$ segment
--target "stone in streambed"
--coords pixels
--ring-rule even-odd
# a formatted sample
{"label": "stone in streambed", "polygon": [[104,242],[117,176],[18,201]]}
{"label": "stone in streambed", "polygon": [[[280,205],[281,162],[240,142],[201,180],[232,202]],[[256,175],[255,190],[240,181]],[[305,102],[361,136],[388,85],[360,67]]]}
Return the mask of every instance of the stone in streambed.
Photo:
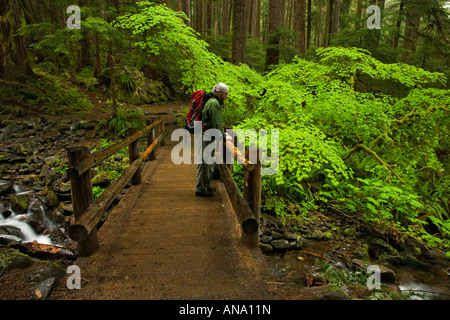
{"label": "stone in streambed", "polygon": [[284,239],[279,239],[275,240],[273,240],[269,243],[273,246],[274,249],[288,249],[290,248],[290,244],[288,240]]}

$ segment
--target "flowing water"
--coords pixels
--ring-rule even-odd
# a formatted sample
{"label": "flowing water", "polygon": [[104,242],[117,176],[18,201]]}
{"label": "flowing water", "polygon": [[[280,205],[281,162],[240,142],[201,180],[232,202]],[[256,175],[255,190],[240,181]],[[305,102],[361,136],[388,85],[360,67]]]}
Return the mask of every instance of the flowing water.
{"label": "flowing water", "polygon": [[[385,285],[389,290],[393,290],[406,294],[405,298],[410,300],[437,299],[450,300],[450,264],[446,263],[440,264],[435,263],[428,271],[415,269],[410,267],[389,265],[388,267],[394,271],[397,277],[397,282],[393,285]],[[266,259],[274,277],[282,286],[300,289],[306,287],[305,275],[312,274],[319,275],[324,272],[319,267],[319,261],[325,261],[316,256],[306,253],[306,250],[294,250],[281,254],[270,254],[266,255]],[[346,265],[344,261],[333,259],[327,253],[329,248],[325,247],[326,242],[318,242],[307,248],[311,251],[318,253],[322,253],[327,262],[341,272],[345,271],[349,276],[352,271]]]}
{"label": "flowing water", "polygon": [[31,242],[35,241],[42,244],[53,244],[49,236],[47,235],[39,234],[26,222],[28,216],[33,214],[32,209],[38,212],[41,216],[46,230],[51,230],[56,227],[56,223],[47,216],[45,207],[44,206],[37,197],[32,197],[32,191],[27,190],[25,187],[15,184],[12,189],[13,195],[30,195],[30,204],[27,213],[23,214],[17,214],[11,209],[10,205],[5,206],[4,202],[0,202],[0,212],[9,212],[7,217],[0,213],[0,227],[14,227],[20,229],[20,236],[10,235],[0,235],[0,238],[5,238],[25,242]]}

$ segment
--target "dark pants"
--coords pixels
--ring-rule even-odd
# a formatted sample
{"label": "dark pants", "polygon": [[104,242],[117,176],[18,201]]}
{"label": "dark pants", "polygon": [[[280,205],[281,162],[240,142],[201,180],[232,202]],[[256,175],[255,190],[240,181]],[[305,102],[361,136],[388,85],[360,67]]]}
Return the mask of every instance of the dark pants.
{"label": "dark pants", "polygon": [[[210,144],[214,144],[216,142],[207,141],[203,141],[203,138],[201,142],[201,147],[198,151],[202,153],[202,161],[198,164],[196,176],[197,185],[196,186],[196,192],[203,192],[208,190],[206,189],[211,187],[211,182],[213,175],[215,167],[215,162],[211,164],[212,161],[208,161],[210,164],[206,163],[204,151]],[[211,154],[211,157],[215,157],[214,150]]]}

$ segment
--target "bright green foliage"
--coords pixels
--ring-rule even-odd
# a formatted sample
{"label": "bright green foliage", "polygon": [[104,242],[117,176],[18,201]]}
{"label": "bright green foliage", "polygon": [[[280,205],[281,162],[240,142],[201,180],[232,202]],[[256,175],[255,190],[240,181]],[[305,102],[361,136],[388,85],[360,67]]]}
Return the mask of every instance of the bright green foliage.
{"label": "bright green foliage", "polygon": [[410,65],[400,63],[392,64],[385,64],[372,57],[369,51],[359,48],[328,47],[330,48],[321,48],[317,49],[316,53],[320,59],[320,63],[330,67],[330,71],[334,73],[336,76],[353,85],[358,75],[364,74],[374,79],[383,80],[393,80],[402,84],[409,88],[430,83],[440,83],[445,85],[446,80],[444,75],[439,73],[432,73],[415,67]]}
{"label": "bright green foliage", "polygon": [[[449,180],[447,174],[449,167],[448,155],[449,145],[449,91],[440,89],[418,89],[421,85],[446,82],[442,74],[429,72],[407,65],[399,64],[387,65],[371,57],[367,51],[353,48],[323,48],[317,50],[319,63],[310,62],[297,58],[291,64],[280,66],[267,75],[256,87],[250,109],[254,111],[254,115],[245,119],[238,127],[249,128],[280,129],[280,170],[276,176],[263,177],[267,210],[284,211],[294,203],[300,203],[303,208],[325,208],[329,205],[337,206],[346,211],[362,214],[366,219],[384,221],[418,236],[429,243],[446,247],[448,243],[426,233],[423,228],[430,220],[440,229],[443,236],[449,235],[449,215],[448,200]],[[362,78],[401,84],[406,90],[406,96],[399,98],[387,94],[359,91],[358,79]],[[284,205],[276,204],[284,200]]]}
{"label": "bright green foliage", "polygon": [[114,27],[130,30],[134,41],[134,45],[144,52],[143,54],[148,56],[148,63],[157,65],[158,69],[167,72],[171,77],[172,82],[179,86],[181,91],[191,93],[196,90],[211,90],[216,83],[221,82],[227,83],[230,88],[230,105],[233,111],[225,114],[225,118],[233,122],[244,118],[246,101],[246,97],[251,91],[255,84],[262,81],[262,77],[246,65],[236,66],[224,61],[219,57],[208,51],[208,44],[204,41],[199,39],[198,33],[184,23],[186,16],[182,13],[173,11],[164,5],[160,5],[147,1],[137,3],[137,11],[118,17],[114,23]]}

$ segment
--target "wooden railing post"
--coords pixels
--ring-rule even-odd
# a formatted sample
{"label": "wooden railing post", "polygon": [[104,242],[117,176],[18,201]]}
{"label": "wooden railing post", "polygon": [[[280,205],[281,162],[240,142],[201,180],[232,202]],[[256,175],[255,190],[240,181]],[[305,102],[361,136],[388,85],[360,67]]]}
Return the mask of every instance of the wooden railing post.
{"label": "wooden railing post", "polygon": [[[155,140],[155,129],[153,129],[149,131],[147,135],[147,147],[151,146]],[[152,151],[147,159],[151,161],[156,160],[156,156],[154,151]],[[146,123],[147,126],[149,126],[154,122],[151,120],[147,120]]]}
{"label": "wooden railing post", "polygon": [[[91,178],[91,171],[87,170],[86,172],[75,178],[71,178],[71,191],[73,210],[76,221],[80,219],[89,207],[93,201],[93,196]],[[99,244],[96,230],[94,230],[87,238],[78,242],[78,252],[81,257],[90,256],[98,250]],[[83,146],[79,147],[67,147],[68,159],[68,163],[69,167],[74,167],[83,160],[89,157],[90,155],[88,148]]]}
{"label": "wooden railing post", "polygon": [[[244,169],[244,198],[247,202],[254,215],[255,220],[257,221],[259,226],[260,219],[261,205],[261,183],[262,165],[261,160],[260,149],[252,148],[246,149],[246,158],[249,159],[249,153],[256,152],[257,156],[257,160],[255,168],[252,171]],[[259,245],[259,231],[251,235],[247,235],[247,239],[243,239],[251,246],[256,247]]]}
{"label": "wooden railing post", "polygon": [[[130,165],[136,160],[140,157],[139,152],[139,140],[136,140],[129,145],[129,161]],[[132,185],[138,185],[142,182],[141,176],[141,172],[140,167],[133,176],[131,180],[132,181]],[[135,134],[138,130],[135,128],[128,128],[128,136],[131,136]]]}
{"label": "wooden railing post", "polygon": [[[159,133],[160,135],[164,133],[162,132],[165,132],[165,122],[162,122],[160,125],[160,131]],[[165,139],[163,139],[160,144],[161,146],[165,146]]]}

